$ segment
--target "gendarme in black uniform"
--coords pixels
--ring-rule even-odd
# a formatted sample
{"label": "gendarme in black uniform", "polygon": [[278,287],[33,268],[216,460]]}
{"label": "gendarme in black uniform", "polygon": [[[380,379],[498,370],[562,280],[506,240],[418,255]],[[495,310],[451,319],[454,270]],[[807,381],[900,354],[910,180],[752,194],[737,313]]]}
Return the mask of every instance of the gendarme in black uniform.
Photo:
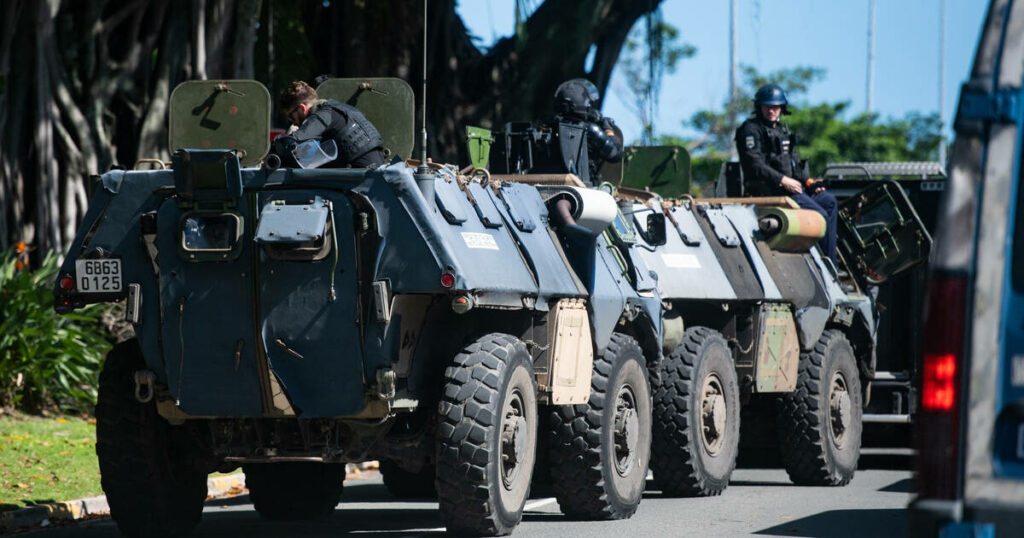
{"label": "gendarme in black uniform", "polygon": [[[793,137],[786,126],[779,120],[782,114],[789,114],[785,92],[778,85],[768,84],[757,90],[754,101],[755,113],[736,130],[735,141],[743,173],[745,190],[750,196],[790,196],[801,208],[815,210],[824,217],[826,225],[825,236],[820,240],[820,245],[826,256],[836,262],[838,203],[835,196],[820,187],[810,187],[810,194],[804,190],[809,177],[805,164],[796,156]],[[793,190],[786,189],[782,182],[784,176],[795,180],[799,186],[790,184]],[[774,122],[764,114],[774,114],[777,118]]]}
{"label": "gendarme in black uniform", "polygon": [[752,196],[787,196],[791,194],[781,186],[781,180],[784,175],[794,178],[804,184],[808,178],[807,172],[795,153],[792,136],[787,126],[781,122],[770,122],[759,115],[754,115],[745,121],[736,131],[736,142],[743,171],[745,191]]}
{"label": "gendarme in black uniform", "polygon": [[[597,185],[603,180],[599,171],[605,162],[620,162],[623,154],[623,141],[613,120],[600,114],[597,108],[600,95],[596,87],[589,80],[578,78],[563,82],[556,90],[554,103],[556,115],[550,127],[558,134],[561,153],[569,172],[575,174],[586,183]],[[572,139],[574,133],[581,132],[587,143],[574,146],[562,137]]]}
{"label": "gendarme in black uniform", "polygon": [[298,129],[289,135],[297,144],[313,139],[334,139],[338,148],[338,157],[324,167],[337,168],[345,167],[364,168],[384,164],[383,142],[379,133],[370,121],[355,107],[330,99],[320,99],[310,106],[309,114]]}

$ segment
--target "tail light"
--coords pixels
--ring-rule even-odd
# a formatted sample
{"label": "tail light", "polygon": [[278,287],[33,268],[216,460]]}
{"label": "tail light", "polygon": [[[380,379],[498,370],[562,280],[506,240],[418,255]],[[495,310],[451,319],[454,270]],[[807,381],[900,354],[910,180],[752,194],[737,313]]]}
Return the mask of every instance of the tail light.
{"label": "tail light", "polygon": [[917,436],[918,452],[918,491],[921,498],[954,499],[957,493],[960,442],[959,437],[960,417],[958,411],[960,397],[960,383],[964,366],[963,358],[966,324],[967,276],[938,273],[933,275],[929,285],[927,320],[924,333],[921,397]]}

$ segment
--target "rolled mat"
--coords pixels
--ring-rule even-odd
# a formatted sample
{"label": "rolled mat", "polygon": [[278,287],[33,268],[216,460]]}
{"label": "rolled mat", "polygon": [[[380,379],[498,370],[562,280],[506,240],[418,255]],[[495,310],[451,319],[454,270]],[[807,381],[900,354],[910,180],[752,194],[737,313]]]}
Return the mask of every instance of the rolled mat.
{"label": "rolled mat", "polygon": [[758,207],[758,220],[768,217],[775,217],[780,223],[780,229],[766,241],[771,249],[783,252],[806,252],[825,235],[826,223],[824,218],[818,211],[802,209],[787,209],[776,207]]}

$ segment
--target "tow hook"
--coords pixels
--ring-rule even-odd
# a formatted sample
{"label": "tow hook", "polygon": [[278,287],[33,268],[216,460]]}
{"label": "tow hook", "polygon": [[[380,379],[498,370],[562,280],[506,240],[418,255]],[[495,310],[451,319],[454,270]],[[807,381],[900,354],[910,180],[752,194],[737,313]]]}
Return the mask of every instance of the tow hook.
{"label": "tow hook", "polygon": [[154,393],[153,385],[156,379],[155,373],[149,370],[139,370],[134,373],[135,390],[134,394],[137,401],[141,403],[147,403],[153,399]]}

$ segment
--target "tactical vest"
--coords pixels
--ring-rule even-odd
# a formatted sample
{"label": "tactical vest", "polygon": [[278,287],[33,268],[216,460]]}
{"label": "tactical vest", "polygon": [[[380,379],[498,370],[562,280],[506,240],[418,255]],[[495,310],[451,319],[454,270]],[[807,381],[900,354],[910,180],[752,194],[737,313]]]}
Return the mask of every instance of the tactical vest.
{"label": "tactical vest", "polygon": [[348,162],[375,149],[382,149],[384,145],[381,136],[375,127],[358,108],[329,98],[319,104],[336,111],[343,117],[348,119],[347,125],[337,127],[334,138],[339,147],[339,158]]}

